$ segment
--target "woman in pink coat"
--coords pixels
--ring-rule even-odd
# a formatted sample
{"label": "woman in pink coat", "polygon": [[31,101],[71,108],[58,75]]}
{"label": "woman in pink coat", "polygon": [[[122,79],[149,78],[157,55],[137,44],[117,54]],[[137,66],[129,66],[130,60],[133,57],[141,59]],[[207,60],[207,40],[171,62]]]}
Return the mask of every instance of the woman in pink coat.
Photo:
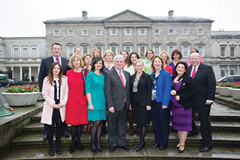
{"label": "woman in pink coat", "polygon": [[56,153],[58,154],[62,154],[62,152],[60,148],[59,147],[61,138],[62,124],[65,120],[65,115],[66,105],[68,97],[68,88],[67,77],[63,75],[63,71],[60,64],[58,62],[54,62],[50,67],[48,76],[44,78],[42,90],[42,95],[45,100],[42,114],[41,123],[48,125],[48,135],[49,151],[49,155],[51,156],[55,155],[55,153],[53,149],[53,138],[54,126],[56,122]]}

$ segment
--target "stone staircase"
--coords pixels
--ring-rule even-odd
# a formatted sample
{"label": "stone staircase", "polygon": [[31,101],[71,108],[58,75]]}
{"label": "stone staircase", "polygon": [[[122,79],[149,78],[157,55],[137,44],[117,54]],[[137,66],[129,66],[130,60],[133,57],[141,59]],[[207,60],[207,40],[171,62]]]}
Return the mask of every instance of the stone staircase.
{"label": "stone staircase", "polygon": [[[112,159],[116,158],[121,159],[189,159],[240,159],[240,112],[230,108],[215,103],[212,107],[211,118],[212,129],[213,147],[211,151],[204,153],[198,151],[202,146],[201,136],[200,133],[196,136],[187,138],[185,153],[180,154],[172,147],[178,143],[177,132],[171,129],[171,124],[170,127],[169,144],[167,148],[162,151],[159,151],[155,148],[151,148],[151,145],[154,144],[154,135],[151,122],[148,127],[148,131],[145,140],[146,144],[143,150],[137,153],[133,148],[139,141],[139,137],[136,133],[132,135],[127,134],[126,138],[127,140],[127,144],[131,149],[127,151],[117,147],[115,151],[110,153],[108,143],[108,135],[106,134],[102,136],[101,141],[103,152],[96,153],[92,153],[90,147],[90,133],[83,133],[81,137],[81,142],[85,148],[84,151],[79,151],[76,146],[75,152],[71,154],[68,152],[71,142],[71,138],[62,137],[61,143],[62,155],[56,155],[52,157],[48,155],[48,141],[43,141],[43,124],[40,124],[41,112],[33,116],[29,124],[23,128],[23,134],[11,141],[11,150],[4,156],[0,158],[1,159],[73,159]],[[196,123],[198,127],[201,123],[196,119]],[[70,125],[68,130],[70,134]]]}

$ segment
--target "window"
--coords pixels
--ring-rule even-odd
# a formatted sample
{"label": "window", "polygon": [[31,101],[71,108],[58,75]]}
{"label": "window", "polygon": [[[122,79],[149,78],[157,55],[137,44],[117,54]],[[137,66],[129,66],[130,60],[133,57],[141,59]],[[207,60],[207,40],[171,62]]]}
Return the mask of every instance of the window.
{"label": "window", "polygon": [[102,46],[96,46],[96,49],[99,49],[102,54],[103,52]]}
{"label": "window", "polygon": [[221,68],[221,77],[224,77],[225,75],[225,68]]}
{"label": "window", "polygon": [[131,46],[125,46],[125,50],[128,51],[129,55],[132,51]]}
{"label": "window", "polygon": [[117,29],[111,29],[110,32],[111,35],[117,35]]}
{"label": "window", "polygon": [[83,29],[82,32],[82,36],[87,36],[88,34],[88,30],[87,29]]}
{"label": "window", "polygon": [[82,46],[82,52],[81,50],[82,54],[82,55],[88,53],[89,53],[89,47],[87,46]]}
{"label": "window", "polygon": [[113,52],[114,56],[116,56],[117,50],[117,46],[110,46],[110,50]]}
{"label": "window", "polygon": [[221,46],[221,55],[219,56],[224,57],[225,57],[225,53],[226,47],[225,46]]}
{"label": "window", "polygon": [[67,57],[71,57],[74,53],[74,48],[75,47],[71,46],[66,47],[68,48],[67,53]]}
{"label": "window", "polygon": [[204,29],[197,29],[197,35],[203,35]]}
{"label": "window", "polygon": [[32,48],[32,58],[37,58],[37,48]]}
{"label": "window", "polygon": [[144,57],[146,52],[146,46],[139,46],[139,49],[140,57]]}
{"label": "window", "polygon": [[125,29],[125,35],[131,35],[131,29]]}
{"label": "window", "polygon": [[235,76],[234,78],[234,82],[240,82],[240,76]]}
{"label": "window", "polygon": [[102,30],[101,29],[97,29],[96,31],[96,35],[102,35]]}
{"label": "window", "polygon": [[189,35],[189,29],[182,29],[182,35]]}
{"label": "window", "polygon": [[235,75],[235,68],[231,68],[230,71],[230,75]]}
{"label": "window", "polygon": [[189,55],[190,51],[189,46],[182,46],[182,54],[184,57],[188,57],[190,54]]}
{"label": "window", "polygon": [[154,45],[153,50],[155,54],[155,55],[159,55],[161,51],[160,46],[155,46]]}
{"label": "window", "polygon": [[173,51],[175,48],[175,46],[168,46],[168,55],[171,55]]}
{"label": "window", "polygon": [[160,29],[153,29],[154,36],[155,35],[160,35]]}
{"label": "window", "polygon": [[204,47],[202,46],[198,46],[197,48],[199,52],[199,54],[202,58],[204,55]]}
{"label": "window", "polygon": [[22,54],[22,58],[28,58],[28,48],[23,48]]}
{"label": "window", "polygon": [[60,30],[57,30],[57,29],[52,32],[54,33],[53,36],[60,36]]}
{"label": "window", "polygon": [[231,47],[230,48],[230,57],[234,57],[235,55],[235,47],[233,46]]}
{"label": "window", "polygon": [[68,36],[74,36],[74,30],[70,29],[68,31]]}
{"label": "window", "polygon": [[139,35],[145,35],[146,33],[146,29],[139,29]]}
{"label": "window", "polygon": [[13,53],[13,58],[19,58],[19,49],[18,48],[14,48],[14,53],[13,51],[14,55]]}
{"label": "window", "polygon": [[168,29],[168,35],[175,35],[175,29]]}

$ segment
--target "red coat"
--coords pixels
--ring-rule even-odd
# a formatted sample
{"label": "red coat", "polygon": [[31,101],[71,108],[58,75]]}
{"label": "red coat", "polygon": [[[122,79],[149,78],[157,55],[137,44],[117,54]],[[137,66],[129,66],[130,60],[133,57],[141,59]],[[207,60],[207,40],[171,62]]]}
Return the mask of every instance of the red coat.
{"label": "red coat", "polygon": [[69,91],[68,96],[68,100],[66,108],[66,124],[76,125],[87,124],[88,124],[88,120],[87,101],[87,97],[88,96],[84,95],[85,90],[84,88],[82,76],[82,72],[75,72],[72,70],[68,71],[67,71],[66,75],[68,78]]}

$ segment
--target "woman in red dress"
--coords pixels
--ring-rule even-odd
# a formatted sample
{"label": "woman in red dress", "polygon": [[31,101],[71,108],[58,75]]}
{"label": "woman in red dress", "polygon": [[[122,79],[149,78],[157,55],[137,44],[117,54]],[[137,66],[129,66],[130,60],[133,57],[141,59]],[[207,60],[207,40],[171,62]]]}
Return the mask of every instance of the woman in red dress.
{"label": "woman in red dress", "polygon": [[84,124],[88,124],[88,119],[87,102],[87,98],[85,92],[85,87],[83,78],[82,73],[82,64],[83,64],[80,56],[75,54],[70,58],[70,60],[68,66],[74,69],[67,71],[66,76],[68,77],[69,91],[68,97],[69,97],[66,108],[66,124],[71,124],[71,133],[72,141],[71,146],[69,150],[70,154],[74,152],[75,143],[76,144],[79,150],[84,150],[83,146],[81,145],[80,140],[82,129],[82,125]]}

